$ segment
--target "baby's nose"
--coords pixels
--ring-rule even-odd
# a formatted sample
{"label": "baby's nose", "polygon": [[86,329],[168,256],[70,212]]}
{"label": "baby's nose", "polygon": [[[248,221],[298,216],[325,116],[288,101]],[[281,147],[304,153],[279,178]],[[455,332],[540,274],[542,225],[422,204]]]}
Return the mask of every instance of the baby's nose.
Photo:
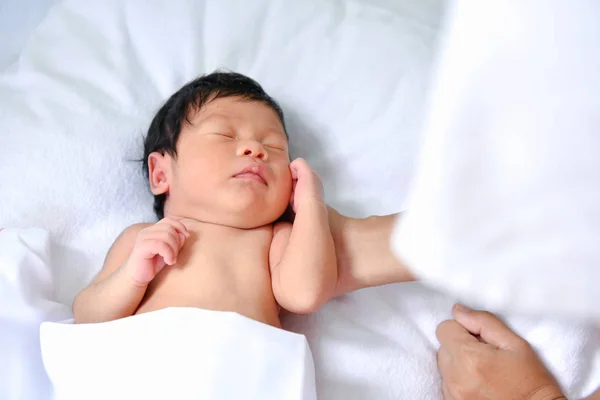
{"label": "baby's nose", "polygon": [[266,161],[267,157],[267,154],[263,146],[259,143],[254,141],[250,141],[241,145],[238,150],[238,156],[248,156]]}

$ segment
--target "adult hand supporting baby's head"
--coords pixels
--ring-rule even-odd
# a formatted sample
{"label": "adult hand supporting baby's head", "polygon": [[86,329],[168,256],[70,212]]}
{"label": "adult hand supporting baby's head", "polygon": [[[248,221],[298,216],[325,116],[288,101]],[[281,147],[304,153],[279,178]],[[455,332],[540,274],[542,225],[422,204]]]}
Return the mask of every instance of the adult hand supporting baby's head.
{"label": "adult hand supporting baby's head", "polygon": [[443,379],[442,390],[446,400],[488,399],[493,400],[515,399],[520,400],[555,400],[566,399],[555,379],[540,361],[535,352],[527,342],[516,334],[494,315],[488,312],[471,310],[458,304],[453,310],[455,319],[442,322],[438,327],[436,333],[441,345],[438,354],[438,366]]}

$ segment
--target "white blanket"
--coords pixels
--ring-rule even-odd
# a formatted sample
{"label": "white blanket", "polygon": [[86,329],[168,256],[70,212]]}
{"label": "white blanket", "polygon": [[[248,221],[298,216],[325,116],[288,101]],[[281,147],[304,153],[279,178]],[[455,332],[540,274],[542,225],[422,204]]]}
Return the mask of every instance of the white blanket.
{"label": "white blanket", "polygon": [[52,4],[59,0],[2,0],[0,7],[0,72],[17,60],[29,36],[45,16]]}
{"label": "white blanket", "polygon": [[[152,219],[152,201],[134,159],[141,155],[141,137],[158,105],[187,80],[221,66],[255,76],[282,105],[287,114],[293,155],[304,156],[323,177],[328,203],[356,216],[396,212],[406,195],[416,150],[423,105],[442,3],[436,0],[306,1],[180,0],[161,2],[108,0],[100,2],[65,0],[53,7],[29,40],[17,64],[0,77],[0,206],[0,227],[45,227],[54,242],[34,245],[8,231],[0,231],[0,238],[12,238],[8,248],[45,249],[44,257],[16,258],[7,251],[0,272],[2,284],[0,325],[0,398],[44,400],[50,396],[37,342],[39,321],[67,319],[72,298],[98,272],[110,243],[127,224]],[[435,367],[436,342],[434,336],[435,325],[449,316],[451,300],[417,284],[401,284],[359,292],[336,300],[308,318],[293,317],[285,320],[287,328],[306,334],[315,360],[317,392],[321,399],[440,399],[439,376]],[[560,321],[529,321],[511,318],[517,331],[533,342],[572,395],[580,395],[600,381],[600,372],[592,367],[598,353],[588,329]],[[22,279],[35,270],[46,280]]]}
{"label": "white blanket", "polygon": [[41,327],[41,345],[44,364],[55,389],[55,400],[153,399],[212,400],[246,399],[251,400],[316,400],[313,362],[305,337],[263,324],[234,313],[187,308],[170,308],[104,323],[75,325],[70,320],[63,323],[44,323]]}
{"label": "white blanket", "polygon": [[52,393],[52,388],[41,361],[39,337],[39,327],[41,322],[62,320],[71,316],[70,307],[56,302],[53,271],[50,266],[51,250],[48,232],[42,229],[0,229],[0,398],[9,400],[26,399],[49,399]]}
{"label": "white blanket", "polygon": [[[292,316],[285,319],[284,327],[306,335],[314,358],[319,399],[407,399],[442,400],[441,379],[437,368],[436,355],[439,344],[435,336],[435,329],[440,322],[451,317],[450,311],[454,300],[416,283],[411,283],[385,286],[381,288],[363,290],[351,296],[345,296],[328,304],[318,313],[307,317]],[[530,342],[542,359],[559,381],[570,399],[577,399],[594,391],[600,382],[600,342],[593,327],[567,320],[530,318],[512,313],[511,315],[500,315],[516,332]]]}

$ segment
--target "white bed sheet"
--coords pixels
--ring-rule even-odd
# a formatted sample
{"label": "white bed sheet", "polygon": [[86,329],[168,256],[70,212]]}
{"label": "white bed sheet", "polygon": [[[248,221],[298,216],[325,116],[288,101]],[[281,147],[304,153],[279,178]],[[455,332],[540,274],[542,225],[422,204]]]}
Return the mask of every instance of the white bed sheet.
{"label": "white bed sheet", "polygon": [[37,228],[31,229],[0,229],[0,398],[4,400],[31,399],[50,399],[52,394],[52,387],[42,364],[39,334],[39,325],[45,321],[58,321],[69,317],[71,313],[70,307],[55,301],[54,290],[54,278],[50,260],[51,247],[48,231]]}
{"label": "white bed sheet", "polygon": [[2,0],[0,3],[0,71],[2,71],[15,62],[20,54],[31,33],[43,19],[50,8],[57,0]]}
{"label": "white bed sheet", "polygon": [[[196,1],[146,2],[142,0],[93,2],[70,0],[55,5],[32,35],[16,66],[0,76],[0,147],[4,153],[0,161],[0,227],[47,228],[53,240],[48,262],[52,278],[52,300],[69,307],[75,295],[99,269],[108,246],[127,224],[153,219],[150,194],[145,187],[139,164],[131,161],[141,155],[141,137],[158,105],[185,81],[221,66],[245,73],[259,80],[268,92],[281,102],[287,114],[293,154],[304,156],[323,177],[328,201],[345,213],[359,216],[397,212],[406,195],[418,144],[422,113],[443,3],[439,1],[265,1]],[[338,299],[308,318],[291,317],[285,320],[286,327],[307,336],[314,354],[318,394],[323,399],[384,399],[401,398],[440,399],[439,376],[435,367],[435,324],[448,317],[452,300],[414,283],[366,290]],[[529,321],[513,316],[513,326],[539,349],[571,394],[587,391],[598,374],[592,367],[597,352],[587,327],[553,321]],[[26,362],[32,369],[40,366],[34,354],[18,352],[1,361],[6,366]],[[0,398],[16,399],[17,387],[0,390]],[[6,318],[3,329],[15,331],[14,320]],[[55,315],[40,313],[45,320]],[[396,168],[388,168],[392,159]]]}

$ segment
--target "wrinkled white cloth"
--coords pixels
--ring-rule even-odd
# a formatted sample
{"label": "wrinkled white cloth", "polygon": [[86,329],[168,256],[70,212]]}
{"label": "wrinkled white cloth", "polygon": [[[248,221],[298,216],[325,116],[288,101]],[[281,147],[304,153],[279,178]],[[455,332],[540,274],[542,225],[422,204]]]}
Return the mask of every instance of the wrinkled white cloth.
{"label": "wrinkled white cloth", "polygon": [[71,308],[56,301],[55,284],[55,272],[51,267],[52,248],[48,232],[43,229],[4,229],[0,228],[0,398],[10,400],[48,400],[52,394],[52,387],[43,366],[40,352],[39,327],[43,321],[57,321],[71,317]]}
{"label": "wrinkled white cloth", "polygon": [[205,310],[194,308],[168,308],[157,311],[108,322],[92,324],[73,324],[72,320],[61,323],[47,322],[40,327],[43,363],[54,386],[56,400],[153,399],[197,399],[316,400],[313,359],[304,336],[272,327],[234,313]]}
{"label": "wrinkled white cloth", "polygon": [[407,212],[400,220],[392,241],[396,253],[408,263],[415,273],[432,285],[487,309],[587,319],[600,325],[600,28],[600,2],[591,0],[574,3],[558,0],[516,1],[458,2],[452,13],[433,91],[424,144]]}
{"label": "wrinkled white cloth", "polygon": [[[455,300],[425,286],[418,281],[362,290],[349,296],[344,296],[328,303],[318,313],[307,316],[291,316],[283,320],[285,328],[305,334],[309,342],[315,365],[319,399],[350,399],[354,400],[377,399],[401,399],[442,400],[441,379],[437,366],[437,353],[439,343],[435,335],[437,324],[452,317],[451,308]],[[569,399],[577,399],[589,394],[600,385],[600,346],[595,329],[587,324],[576,323],[568,319],[530,317],[513,313],[499,313],[500,317],[518,334],[529,342],[561,385]]]}

